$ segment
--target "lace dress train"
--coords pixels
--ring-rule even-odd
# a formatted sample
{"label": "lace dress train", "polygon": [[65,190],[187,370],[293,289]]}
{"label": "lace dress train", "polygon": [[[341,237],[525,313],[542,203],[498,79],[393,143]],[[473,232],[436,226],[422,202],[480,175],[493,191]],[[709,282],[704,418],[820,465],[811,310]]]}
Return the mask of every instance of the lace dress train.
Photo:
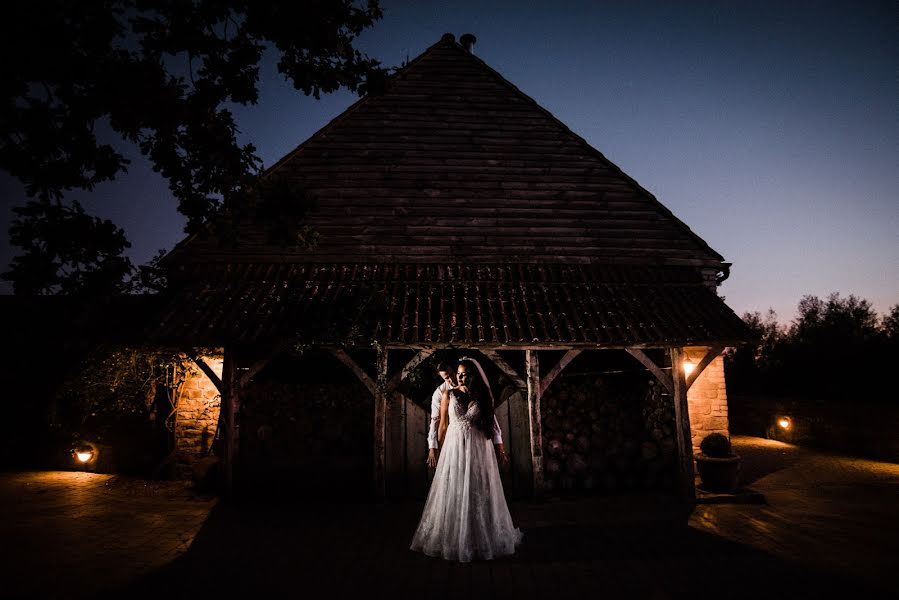
{"label": "lace dress train", "polygon": [[461,406],[454,393],[450,396],[449,423],[444,444],[420,522],[413,538],[411,549],[431,556],[468,563],[474,559],[490,559],[513,554],[524,535],[513,524],[505,498],[493,444],[473,423],[479,412],[477,405],[473,405],[467,410]]}

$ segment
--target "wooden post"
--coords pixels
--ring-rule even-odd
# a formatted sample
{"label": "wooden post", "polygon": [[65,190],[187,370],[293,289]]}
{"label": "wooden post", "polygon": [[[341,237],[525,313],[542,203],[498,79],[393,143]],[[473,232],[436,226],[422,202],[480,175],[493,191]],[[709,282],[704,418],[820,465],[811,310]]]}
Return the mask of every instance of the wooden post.
{"label": "wooden post", "polygon": [[388,365],[388,350],[380,347],[377,351],[376,364],[377,378],[374,413],[374,490],[376,498],[386,498],[385,480],[386,448],[386,417],[388,389],[387,369]]}
{"label": "wooden post", "polygon": [[671,372],[676,423],[676,437],[678,456],[678,488],[681,495],[686,500],[692,501],[696,498],[692,436],[688,408],[686,379],[682,367],[683,353],[680,348],[674,347],[670,349],[671,366]]}
{"label": "wooden post", "polygon": [[530,444],[533,474],[534,496],[538,495],[543,489],[543,471],[542,428],[540,401],[540,379],[538,355],[536,350],[525,350],[528,411],[530,431]]}
{"label": "wooden post", "polygon": [[240,405],[239,398],[239,382],[234,347],[227,347],[224,351],[220,410],[221,416],[220,421],[224,426],[220,438],[222,442],[222,461],[225,495],[229,497],[233,496],[233,475],[239,437],[238,421],[237,417]]}

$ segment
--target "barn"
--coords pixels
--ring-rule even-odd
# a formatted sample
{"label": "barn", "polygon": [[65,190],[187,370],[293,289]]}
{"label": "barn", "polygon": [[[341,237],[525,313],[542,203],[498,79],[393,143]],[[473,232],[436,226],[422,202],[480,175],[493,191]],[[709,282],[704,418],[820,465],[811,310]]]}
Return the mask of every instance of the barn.
{"label": "barn", "polygon": [[471,354],[487,365],[512,463],[504,477],[509,492],[523,497],[563,489],[612,489],[620,485],[671,488],[687,498],[695,497],[693,452],[706,433],[729,431],[722,351],[746,339],[746,327],[715,292],[729,273],[729,264],[649,192],[473,53],[473,36],[446,35],[393,75],[382,93],[364,97],[266,171],[262,179],[278,192],[240,207],[230,238],[213,229],[184,239],[167,258],[170,287],[148,333],[154,343],[177,344],[198,365],[181,396],[177,425],[178,451],[194,461],[209,453],[215,439],[228,489],[260,487],[275,481],[313,492],[326,487],[346,493],[422,497],[428,490],[426,431],[435,358]]}

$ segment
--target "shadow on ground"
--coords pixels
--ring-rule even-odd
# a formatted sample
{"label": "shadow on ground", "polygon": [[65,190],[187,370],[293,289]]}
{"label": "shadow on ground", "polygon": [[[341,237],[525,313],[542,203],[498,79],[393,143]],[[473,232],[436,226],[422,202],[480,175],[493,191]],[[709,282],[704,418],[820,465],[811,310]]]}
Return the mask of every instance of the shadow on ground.
{"label": "shadow on ground", "polygon": [[586,503],[512,504],[513,517],[526,535],[517,555],[494,561],[459,564],[423,556],[407,550],[422,507],[418,504],[257,506],[220,504],[213,509],[187,554],[122,589],[109,590],[106,597],[208,597],[218,593],[236,594],[304,596],[313,593],[340,598],[356,593],[396,598],[485,597],[550,598],[695,598],[698,592],[725,593],[730,598],[810,597],[814,594],[865,593],[861,584],[826,572],[816,571],[688,527],[688,507],[666,505],[655,511],[635,511],[625,504],[592,500]]}
{"label": "shadow on ground", "polygon": [[773,473],[796,466],[806,458],[809,452],[800,447],[760,438],[748,438],[744,436],[734,438],[734,449],[742,458],[740,476],[741,485],[749,486],[755,482]]}

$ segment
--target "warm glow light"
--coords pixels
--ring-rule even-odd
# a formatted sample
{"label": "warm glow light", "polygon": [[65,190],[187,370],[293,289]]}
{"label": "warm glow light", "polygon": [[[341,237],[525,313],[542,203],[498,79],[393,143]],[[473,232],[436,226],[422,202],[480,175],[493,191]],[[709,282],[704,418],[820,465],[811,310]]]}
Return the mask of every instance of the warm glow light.
{"label": "warm glow light", "polygon": [[92,452],[76,452],[76,456],[79,461],[83,463],[87,462],[92,458],[93,454]]}
{"label": "warm glow light", "polygon": [[778,425],[783,429],[789,429],[791,425],[791,422],[789,418],[785,417],[781,417],[778,421]]}
{"label": "warm glow light", "polygon": [[683,364],[684,373],[688,376],[693,372],[696,367],[696,364],[689,360],[685,360]]}

